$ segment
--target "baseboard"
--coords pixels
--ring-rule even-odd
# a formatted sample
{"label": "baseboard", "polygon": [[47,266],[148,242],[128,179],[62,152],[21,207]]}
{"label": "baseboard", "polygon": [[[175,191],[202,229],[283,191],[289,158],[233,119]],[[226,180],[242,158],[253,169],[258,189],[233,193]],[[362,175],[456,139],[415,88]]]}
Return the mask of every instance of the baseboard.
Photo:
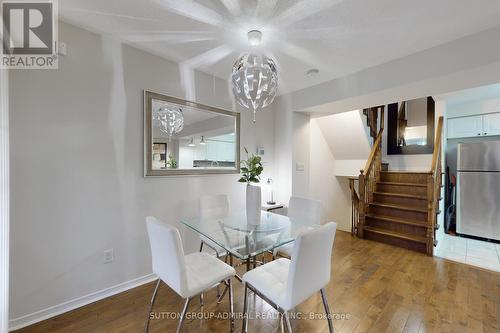
{"label": "baseboard", "polygon": [[36,323],[89,304],[128,290],[153,281],[157,279],[156,275],[152,274],[147,275],[128,281],[119,284],[69,301],[57,305],[20,317],[9,320],[9,331],[16,330]]}

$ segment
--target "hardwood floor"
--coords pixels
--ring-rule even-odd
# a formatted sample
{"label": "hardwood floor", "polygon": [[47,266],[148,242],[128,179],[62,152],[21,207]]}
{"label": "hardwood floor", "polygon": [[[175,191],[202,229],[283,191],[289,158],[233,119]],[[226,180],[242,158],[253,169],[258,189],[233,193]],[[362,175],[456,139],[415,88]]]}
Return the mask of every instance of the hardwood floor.
{"label": "hardwood floor", "polygon": [[[500,332],[500,274],[457,263],[380,243],[351,237],[349,233],[337,232],[334,249],[332,280],[327,289],[331,312],[338,314],[346,314],[348,318],[333,320],[337,333],[358,332]],[[150,298],[154,287],[151,283],[17,331],[19,333],[54,332],[142,332]],[[222,319],[192,319],[185,322],[182,332],[229,332],[228,320]],[[162,312],[180,312],[184,302],[163,283],[159,292],[154,310],[159,317]],[[326,320],[292,320],[294,333],[312,332],[327,333],[328,329]],[[267,318],[250,320],[248,331],[258,333],[279,332],[278,319]],[[224,314],[228,307],[227,298],[220,304],[216,304],[214,290],[205,294],[204,314]],[[150,332],[175,332],[177,319],[152,319]],[[307,315],[311,312],[324,313],[319,293],[297,308]],[[270,315],[277,313],[261,300],[252,296],[250,310],[252,314],[256,311]],[[235,311],[242,312],[243,289],[241,284],[235,280]],[[192,300],[190,307],[190,313],[201,311],[199,300]],[[236,333],[241,331],[241,320],[236,320]]]}

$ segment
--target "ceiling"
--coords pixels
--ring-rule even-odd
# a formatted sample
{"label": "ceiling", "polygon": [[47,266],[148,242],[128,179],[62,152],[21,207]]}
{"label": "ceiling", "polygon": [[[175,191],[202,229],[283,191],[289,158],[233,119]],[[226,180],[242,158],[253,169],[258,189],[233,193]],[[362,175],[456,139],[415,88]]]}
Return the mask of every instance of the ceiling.
{"label": "ceiling", "polygon": [[[264,53],[274,58],[278,65],[280,93],[291,92],[399,58],[499,25],[500,0],[418,0],[252,0],[65,0],[59,2],[59,14],[64,21],[95,31],[111,34],[136,47],[178,62],[187,69],[198,69],[224,79],[229,78],[233,64],[239,55],[250,50],[246,34],[251,29],[263,30],[263,42],[255,51]],[[312,68],[319,68],[319,73],[311,76],[305,73]]]}

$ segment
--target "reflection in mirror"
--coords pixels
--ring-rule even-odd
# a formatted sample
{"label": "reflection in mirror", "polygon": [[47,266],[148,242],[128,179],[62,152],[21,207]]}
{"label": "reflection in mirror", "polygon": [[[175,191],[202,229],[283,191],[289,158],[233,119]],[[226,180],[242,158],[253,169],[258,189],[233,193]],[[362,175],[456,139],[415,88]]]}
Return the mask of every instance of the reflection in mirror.
{"label": "reflection in mirror", "polygon": [[387,155],[400,154],[432,154],[434,144],[435,110],[435,103],[432,97],[428,97],[410,100],[397,103],[392,103],[387,106],[388,113],[387,132]]}
{"label": "reflection in mirror", "polygon": [[151,160],[146,161],[146,175],[200,174],[207,173],[228,173],[239,172],[239,114],[173,98],[157,94],[145,92],[145,101],[147,125],[146,131],[149,135],[148,141],[152,152],[145,157]]}
{"label": "reflection in mirror", "polygon": [[427,98],[421,98],[398,103],[398,123],[397,130],[398,146],[403,146],[416,145],[423,146],[427,145]]}

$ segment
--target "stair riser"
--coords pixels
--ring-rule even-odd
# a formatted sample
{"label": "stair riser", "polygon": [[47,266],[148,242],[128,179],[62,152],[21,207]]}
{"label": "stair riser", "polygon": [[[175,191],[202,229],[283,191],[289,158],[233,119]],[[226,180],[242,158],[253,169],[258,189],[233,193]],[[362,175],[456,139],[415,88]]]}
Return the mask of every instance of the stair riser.
{"label": "stair riser", "polygon": [[418,174],[408,173],[394,173],[390,172],[388,173],[382,172],[380,173],[381,179],[381,181],[391,182],[414,183],[422,184],[426,184],[428,175],[427,174],[423,174],[417,173]]}
{"label": "stair riser", "polygon": [[373,199],[374,202],[384,203],[389,204],[393,204],[405,206],[414,208],[425,209],[427,208],[427,200],[418,199],[393,196],[374,194]]}
{"label": "stair riser", "polygon": [[397,185],[377,184],[377,191],[380,192],[385,192],[403,194],[418,195],[422,195],[422,196],[427,194],[427,187],[419,186],[407,186]]}
{"label": "stair riser", "polygon": [[414,220],[426,222],[427,220],[427,212],[419,212],[403,210],[391,208],[384,207],[370,206],[368,211],[377,215],[389,216],[404,219]]}
{"label": "stair riser", "polygon": [[367,217],[365,223],[366,225],[380,229],[385,230],[392,231],[403,234],[422,237],[426,237],[426,227],[421,227],[393,222],[386,220],[380,220],[375,218]]}
{"label": "stair riser", "polygon": [[412,250],[424,253],[426,253],[426,244],[415,242],[394,237],[371,232],[372,231],[364,230],[364,237],[371,240],[381,242],[387,244],[396,246]]}

